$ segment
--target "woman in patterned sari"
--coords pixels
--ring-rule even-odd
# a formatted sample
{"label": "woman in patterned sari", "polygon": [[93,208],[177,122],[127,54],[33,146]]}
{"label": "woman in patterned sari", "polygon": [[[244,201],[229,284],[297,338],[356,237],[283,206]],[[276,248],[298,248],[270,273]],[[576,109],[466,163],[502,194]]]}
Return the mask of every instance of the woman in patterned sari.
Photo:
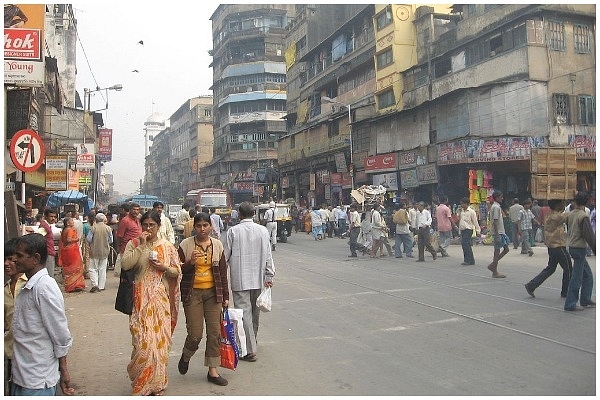
{"label": "woman in patterned sari", "polygon": [[77,232],[74,228],[74,220],[70,217],[64,218],[64,226],[59,243],[59,264],[62,268],[62,272],[64,284],[64,288],[66,292],[79,292],[85,290],[84,268],[79,246],[79,240]]}
{"label": "woman in patterned sari", "polygon": [[[163,395],[168,383],[167,367],[173,332],[175,328],[179,311],[181,271],[179,258],[176,248],[166,240],[157,237],[160,224],[160,214],[154,211],[148,211],[141,218],[142,234],[127,243],[122,259],[121,264],[123,270],[135,269],[133,308],[129,323],[133,346],[131,360],[127,368],[132,384],[132,395]],[[150,260],[151,251],[158,252],[157,260]]]}

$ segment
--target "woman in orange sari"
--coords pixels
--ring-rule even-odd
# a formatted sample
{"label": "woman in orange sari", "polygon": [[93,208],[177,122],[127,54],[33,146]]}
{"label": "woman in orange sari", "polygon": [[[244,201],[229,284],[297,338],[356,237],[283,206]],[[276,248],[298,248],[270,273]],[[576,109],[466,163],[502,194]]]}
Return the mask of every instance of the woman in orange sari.
{"label": "woman in orange sari", "polygon": [[74,228],[74,220],[70,217],[64,218],[64,226],[59,243],[59,264],[62,268],[62,272],[64,284],[64,288],[66,292],[79,292],[85,290],[84,268],[79,246],[79,240],[77,232]]}
{"label": "woman in orange sari", "polygon": [[310,211],[308,208],[305,210],[304,217],[304,228],[306,233],[309,234],[311,233],[312,229],[312,225],[311,220]]}
{"label": "woman in orange sari", "polygon": [[[163,395],[168,383],[167,368],[173,333],[176,325],[181,297],[180,292],[181,270],[178,252],[170,242],[158,236],[161,219],[157,211],[148,211],[141,218],[142,234],[127,243],[121,262],[122,270],[135,269],[133,301],[133,310],[129,320],[129,325],[132,336],[133,351],[127,370],[132,383],[132,395]],[[153,251],[156,258],[151,258]]]}

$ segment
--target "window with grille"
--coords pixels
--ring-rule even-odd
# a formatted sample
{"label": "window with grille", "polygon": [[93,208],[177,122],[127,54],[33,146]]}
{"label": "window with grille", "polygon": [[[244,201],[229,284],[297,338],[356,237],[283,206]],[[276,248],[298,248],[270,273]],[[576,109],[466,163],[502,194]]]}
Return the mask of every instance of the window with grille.
{"label": "window with grille", "polygon": [[556,21],[548,21],[548,45],[551,50],[564,51],[566,47],[565,44],[565,28],[564,23]]}
{"label": "window with grille", "polygon": [[392,15],[391,8],[389,5],[385,10],[377,16],[376,17],[376,22],[377,30],[380,30],[391,23],[392,21]]}
{"label": "window with grille", "polygon": [[585,95],[580,95],[578,99],[579,111],[579,121],[580,125],[595,125],[595,100],[593,96]]}
{"label": "window with grille", "polygon": [[589,26],[585,25],[580,25],[576,24],[574,27],[574,44],[576,53],[582,53],[586,54],[591,53],[590,34],[590,30]]}
{"label": "window with grille", "polygon": [[389,90],[378,96],[379,109],[381,109],[389,107],[395,105],[395,99],[393,90]]}
{"label": "window with grille", "polygon": [[564,125],[568,124],[569,119],[568,117],[569,113],[568,100],[568,94],[553,94],[553,106],[555,118],[555,125]]}
{"label": "window with grille", "polygon": [[389,65],[393,62],[393,55],[391,47],[390,49],[378,55],[377,56],[377,69],[381,69]]}

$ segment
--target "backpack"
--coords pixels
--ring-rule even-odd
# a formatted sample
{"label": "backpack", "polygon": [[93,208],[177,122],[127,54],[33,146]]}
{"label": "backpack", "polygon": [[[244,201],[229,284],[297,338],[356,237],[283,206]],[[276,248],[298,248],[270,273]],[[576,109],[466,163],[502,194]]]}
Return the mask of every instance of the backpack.
{"label": "backpack", "polygon": [[397,224],[403,225],[408,223],[408,216],[406,210],[400,209],[393,215],[393,222]]}

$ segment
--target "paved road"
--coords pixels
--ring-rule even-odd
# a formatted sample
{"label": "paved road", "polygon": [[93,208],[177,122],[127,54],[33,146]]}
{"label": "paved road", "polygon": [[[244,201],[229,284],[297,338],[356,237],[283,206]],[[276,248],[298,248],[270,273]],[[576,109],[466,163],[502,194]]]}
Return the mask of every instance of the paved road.
{"label": "paved road", "polygon": [[[187,376],[178,375],[177,364],[185,336],[185,319],[182,311],[176,329],[169,367],[169,385],[165,395],[480,395],[596,395],[596,309],[573,313],[563,312],[559,271],[536,290],[536,298],[530,298],[522,286],[547,264],[546,247],[534,247],[535,255],[531,258],[512,250],[500,263],[499,271],[507,275],[507,279],[492,279],[485,266],[491,261],[492,247],[475,246],[476,266],[459,266],[463,256],[459,245],[450,246],[449,257],[417,264],[413,259],[348,257],[347,241],[338,239],[315,241],[305,232],[291,235],[287,244],[278,244],[275,256],[277,271],[273,293],[273,311],[261,315],[258,361],[254,363],[241,362],[236,371],[221,369],[221,374],[231,382],[226,388],[206,382],[206,369],[203,365],[203,345],[191,362]],[[117,280],[110,272],[107,290],[101,293],[66,294],[66,305],[74,343],[68,358],[73,382],[78,395],[128,395],[131,388],[125,369],[132,349],[126,316],[113,309]],[[595,274],[595,256],[589,260]]]}

